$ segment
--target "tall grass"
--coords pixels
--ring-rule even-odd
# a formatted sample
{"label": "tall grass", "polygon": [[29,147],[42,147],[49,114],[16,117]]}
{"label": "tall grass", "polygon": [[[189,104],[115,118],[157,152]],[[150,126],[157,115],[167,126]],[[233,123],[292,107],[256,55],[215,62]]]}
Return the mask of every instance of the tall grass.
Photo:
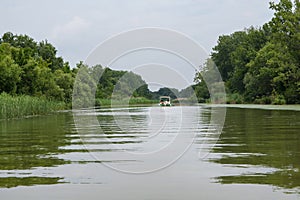
{"label": "tall grass", "polygon": [[20,118],[20,117],[36,115],[47,114],[57,110],[64,109],[66,105],[62,102],[60,102],[50,101],[44,98],[34,97],[22,95],[23,96],[12,96],[8,94],[4,93],[3,93],[1,94],[0,95],[0,119],[15,118]]}
{"label": "tall grass", "polygon": [[158,102],[158,100],[152,100],[142,97],[133,97],[135,98],[131,98],[117,99],[119,100],[113,99],[114,100],[108,99],[96,99],[95,104],[97,106],[110,106],[111,104],[116,105],[126,105],[145,104],[157,104]]}
{"label": "tall grass", "polygon": [[157,100],[153,100],[142,97],[137,97],[135,98],[130,98],[129,103],[130,104],[157,104],[160,102]]}

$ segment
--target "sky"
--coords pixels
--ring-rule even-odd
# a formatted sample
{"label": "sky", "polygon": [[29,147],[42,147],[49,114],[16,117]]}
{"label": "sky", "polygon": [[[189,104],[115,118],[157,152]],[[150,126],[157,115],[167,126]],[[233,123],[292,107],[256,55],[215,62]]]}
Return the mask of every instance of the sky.
{"label": "sky", "polygon": [[46,39],[57,48],[59,57],[60,55],[74,67],[80,60],[84,61],[95,47],[108,38],[121,32],[138,28],[147,27],[154,27],[170,29],[180,32],[188,36],[194,40],[199,44],[209,53],[216,44],[220,35],[229,34],[234,32],[251,26],[258,27],[269,21],[272,17],[273,13],[269,8],[269,0],[169,0],[70,0],[53,0],[49,1],[31,0],[1,0],[0,25],[0,34],[10,31],[16,34],[26,34],[38,41]]}

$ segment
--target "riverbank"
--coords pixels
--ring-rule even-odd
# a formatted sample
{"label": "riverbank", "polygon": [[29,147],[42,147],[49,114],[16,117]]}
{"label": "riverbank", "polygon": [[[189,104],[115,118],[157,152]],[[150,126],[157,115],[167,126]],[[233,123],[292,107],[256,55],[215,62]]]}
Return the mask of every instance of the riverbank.
{"label": "riverbank", "polygon": [[63,102],[51,101],[44,98],[27,96],[27,95],[16,96],[12,96],[8,94],[4,93],[0,94],[0,119],[21,118],[21,117],[39,115],[48,114],[55,111],[65,109],[66,107],[65,103]]}
{"label": "riverbank", "polygon": [[300,111],[300,106],[299,104],[285,105],[277,105],[259,104],[198,104],[199,106],[204,107],[218,107],[235,108],[250,109],[254,109],[271,110],[285,110],[296,111]]}
{"label": "riverbank", "polygon": [[[12,96],[3,92],[0,96],[0,119],[4,119],[19,118],[28,116],[43,115],[51,113],[55,111],[62,110],[70,108],[70,105],[66,105],[64,102],[52,101],[45,99],[47,98],[34,97],[26,95],[16,96]],[[156,104],[158,100],[151,100],[141,97],[135,97],[137,98],[123,99],[116,100],[104,99],[96,99],[95,106],[100,106],[121,105],[127,105],[150,104]]]}
{"label": "riverbank", "polygon": [[118,105],[128,105],[145,104],[158,104],[158,100],[153,100],[142,97],[136,97],[134,98],[116,99],[96,99],[95,102],[95,106],[101,106]]}

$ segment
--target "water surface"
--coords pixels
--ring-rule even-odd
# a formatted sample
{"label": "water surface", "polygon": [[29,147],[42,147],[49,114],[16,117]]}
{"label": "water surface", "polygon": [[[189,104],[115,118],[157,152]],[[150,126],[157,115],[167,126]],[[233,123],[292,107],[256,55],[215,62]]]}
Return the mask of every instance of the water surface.
{"label": "water surface", "polygon": [[292,108],[260,106],[256,107],[242,106],[242,108],[228,107],[224,126],[221,136],[217,134],[211,121],[211,112],[218,112],[218,108],[212,109],[212,106],[200,105],[200,106],[172,107],[166,108],[154,107],[107,108],[76,111],[74,116],[81,116],[75,120],[72,112],[61,112],[54,115],[33,117],[23,119],[5,120],[0,121],[0,199],[119,199],[266,199],[300,199],[300,113],[297,106]]}

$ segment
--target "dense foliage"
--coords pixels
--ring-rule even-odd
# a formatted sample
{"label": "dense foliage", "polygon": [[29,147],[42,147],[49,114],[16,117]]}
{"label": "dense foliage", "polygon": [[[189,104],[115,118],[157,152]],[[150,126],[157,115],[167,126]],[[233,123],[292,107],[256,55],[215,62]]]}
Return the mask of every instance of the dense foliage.
{"label": "dense foliage", "polygon": [[[230,35],[223,35],[219,37],[218,43],[213,49],[211,57],[218,68],[225,83],[228,95],[228,102],[240,103],[245,102],[252,103],[295,104],[300,104],[300,8],[299,0],[292,1],[290,0],[282,0],[278,3],[270,3],[270,7],[275,13],[271,21],[258,28],[250,28],[243,31],[239,31],[235,32]],[[207,99],[207,92],[205,92],[205,84],[201,79],[201,74],[197,72],[196,79],[199,83],[194,86],[198,97],[201,99]]]}
{"label": "dense foliage", "polygon": [[[88,67],[80,61],[74,69],[70,68],[69,63],[64,61],[62,57],[57,56],[57,51],[54,46],[47,41],[36,42],[27,35],[17,35],[7,32],[0,39],[0,94],[5,93],[14,96],[20,96],[25,95],[42,98],[54,101],[62,101],[66,103],[71,103],[72,99],[74,83],[77,72],[84,67],[87,70],[81,75],[83,79],[91,78],[88,86],[84,80],[74,92],[86,97],[93,83],[96,89],[95,96],[96,99],[109,99],[113,96],[119,99],[129,97],[142,97],[146,99],[152,99],[152,93],[148,90],[148,85],[143,81],[141,77],[131,72],[113,70],[108,68],[104,68],[99,65],[92,67]],[[100,80],[96,80],[99,74],[101,73]]]}
{"label": "dense foliage", "polygon": [[96,105],[97,106],[107,104],[111,104],[111,99],[115,100],[122,103],[127,102],[122,100],[128,100],[131,98],[138,98],[138,101],[144,100],[151,99],[152,95],[145,81],[138,75],[132,72],[124,71],[113,70],[109,68],[105,68],[100,65],[90,67],[86,65],[81,62],[77,66],[76,71],[78,71],[77,74],[73,92],[73,106],[78,107],[83,107]]}
{"label": "dense foliage", "polygon": [[0,40],[0,93],[4,92],[13,95],[26,95],[42,97],[53,100],[69,102],[71,101],[73,81],[73,74],[67,62],[64,62],[62,58],[57,56],[55,47],[46,41],[43,41],[38,43],[26,35],[14,35],[7,31]]}
{"label": "dense foliage", "polygon": [[[7,32],[0,39],[0,94],[4,93],[16,97],[24,95],[32,96],[54,101],[62,101],[66,103],[71,103],[73,95],[80,95],[80,98],[76,98],[78,105],[84,106],[84,104],[91,103],[96,99],[96,105],[100,105],[112,98],[117,100],[130,99],[130,102],[154,102],[149,100],[156,100],[163,95],[169,95],[174,99],[181,95],[177,89],[162,88],[155,92],[151,92],[143,79],[138,75],[131,72],[113,70],[109,68],[105,68],[100,65],[90,67],[83,64],[83,62],[79,62],[75,68],[71,69],[68,63],[64,61],[61,57],[57,56],[57,51],[54,46],[47,41],[36,42],[27,35],[17,35]],[[76,75],[78,83],[74,89],[74,83]]]}
{"label": "dense foliage", "polygon": [[109,68],[105,68],[100,65],[89,67],[80,62],[76,68],[78,71],[74,88],[74,93],[73,106],[77,107],[81,107],[92,106],[94,103],[96,106],[103,105],[110,105],[112,99],[114,103],[120,104],[124,104],[128,103],[130,104],[141,103],[157,103],[160,96],[170,96],[173,100],[182,97],[188,97],[192,96],[193,92],[192,88],[190,87],[181,91],[174,88],[169,88],[165,87],[161,88],[157,91],[150,91],[147,84],[140,75],[134,74],[133,72],[113,70]]}

